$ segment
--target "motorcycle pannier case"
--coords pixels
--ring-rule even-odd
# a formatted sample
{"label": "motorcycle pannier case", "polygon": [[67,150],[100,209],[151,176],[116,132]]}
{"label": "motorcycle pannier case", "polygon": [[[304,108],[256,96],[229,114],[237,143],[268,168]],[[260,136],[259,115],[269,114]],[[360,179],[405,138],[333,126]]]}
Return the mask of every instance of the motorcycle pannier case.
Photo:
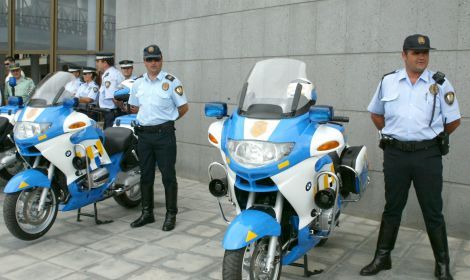
{"label": "motorcycle pannier case", "polygon": [[341,156],[341,160],[340,171],[342,182],[342,193],[353,193],[358,194],[362,193],[365,189],[367,185],[368,181],[368,167],[366,147],[364,146],[353,146],[351,147],[347,147],[343,152]]}

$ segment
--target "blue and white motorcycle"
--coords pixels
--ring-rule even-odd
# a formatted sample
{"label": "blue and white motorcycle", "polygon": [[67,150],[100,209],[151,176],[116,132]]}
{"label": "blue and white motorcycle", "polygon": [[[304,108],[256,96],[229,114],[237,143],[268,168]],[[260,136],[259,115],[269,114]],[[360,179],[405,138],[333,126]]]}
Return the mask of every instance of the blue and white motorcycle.
{"label": "blue and white motorcycle", "polygon": [[0,107],[0,177],[4,180],[8,181],[10,179],[16,174],[25,168],[26,164],[24,160],[17,156],[16,149],[13,137],[13,127],[15,123],[15,116],[24,108],[22,97],[14,96],[14,91],[16,84],[16,79],[12,76],[8,82],[12,89],[13,96],[9,97],[6,105]]}
{"label": "blue and white motorcycle", "polygon": [[[304,267],[305,277],[322,271],[308,271],[306,254],[309,250],[326,242],[338,224],[341,211],[346,202],[357,201],[368,184],[368,165],[365,146],[348,147],[341,122],[347,122],[349,118],[334,116],[332,106],[314,106],[317,97],[314,86],[306,77],[305,63],[291,59],[277,58],[258,62],[251,71],[241,93],[238,109],[228,116],[226,103],[206,103],[205,116],[222,119],[211,124],[208,131],[208,141],[220,151],[223,163],[214,162],[209,166],[210,192],[218,198],[222,216],[229,224],[222,244],[225,251],[223,262],[223,279],[280,279],[282,265],[294,265]],[[231,222],[226,219],[220,199],[225,196],[236,206],[237,215]],[[216,176],[216,169],[222,169],[225,176]],[[301,257],[305,259],[303,265],[293,263]]]}
{"label": "blue and white motorcycle", "polygon": [[136,141],[131,130],[123,128],[110,128],[103,131],[97,126],[96,122],[84,114],[74,110],[78,100],[72,97],[72,93],[65,89],[66,84],[74,79],[72,74],[64,72],[57,72],[44,78],[33,93],[27,105],[20,113],[14,128],[15,143],[21,156],[34,157],[32,168],[17,174],[7,184],[4,190],[6,194],[3,207],[4,220],[9,231],[18,238],[25,240],[34,240],[45,234],[54,223],[58,210],[62,211],[79,210],[77,220],[84,214],[80,212],[80,208],[94,203],[96,224],[103,223],[97,219],[96,203],[111,196],[123,207],[134,207],[140,204],[140,171],[134,149]]}

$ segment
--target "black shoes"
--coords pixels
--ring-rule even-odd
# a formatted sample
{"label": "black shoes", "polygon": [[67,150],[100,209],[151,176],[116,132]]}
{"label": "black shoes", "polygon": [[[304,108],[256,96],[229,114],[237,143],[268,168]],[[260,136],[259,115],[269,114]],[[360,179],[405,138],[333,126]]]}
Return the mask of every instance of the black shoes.
{"label": "black shoes", "polygon": [[368,265],[361,269],[360,274],[360,275],[365,276],[370,276],[375,275],[381,271],[384,270],[388,270],[392,268],[391,258],[389,250],[384,250],[378,249],[372,262]]}
{"label": "black shoes", "polygon": [[391,256],[390,255],[394,247],[398,232],[399,228],[399,225],[393,225],[389,224],[382,220],[381,224],[377,243],[377,247],[373,261],[362,269],[361,268],[360,275],[364,276],[368,276],[375,275],[383,270],[388,270],[392,268]]}
{"label": "black shoes", "polygon": [[135,228],[141,227],[143,226],[150,223],[154,223],[155,221],[154,214],[153,216],[153,211],[149,212],[150,211],[143,211],[141,216],[138,219],[131,223],[130,227]]}
{"label": "black shoes", "polygon": [[176,214],[168,213],[166,213],[165,221],[164,221],[162,229],[164,231],[170,231],[174,229],[175,228],[176,218]]}

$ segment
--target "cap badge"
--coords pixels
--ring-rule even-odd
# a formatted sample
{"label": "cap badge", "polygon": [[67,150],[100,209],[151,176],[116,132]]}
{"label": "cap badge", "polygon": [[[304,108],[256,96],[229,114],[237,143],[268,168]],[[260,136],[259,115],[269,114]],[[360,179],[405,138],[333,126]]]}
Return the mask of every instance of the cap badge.
{"label": "cap badge", "polygon": [[175,92],[179,95],[182,96],[183,94],[183,88],[180,84],[180,86],[178,86],[175,88]]}
{"label": "cap badge", "polygon": [[423,36],[419,36],[418,39],[418,44],[422,45],[425,44],[425,40],[426,41],[424,37]]}
{"label": "cap badge", "polygon": [[154,51],[154,47],[150,46],[148,49],[148,53],[153,53]]}
{"label": "cap badge", "polygon": [[108,88],[110,88],[108,87],[112,84],[111,83],[110,81],[106,81],[105,83],[105,87]]}
{"label": "cap badge", "polygon": [[455,100],[455,96],[454,92],[447,92],[444,97],[445,101],[448,105],[452,105],[453,104]]}
{"label": "cap badge", "polygon": [[433,84],[431,84],[429,88],[429,92],[433,95],[436,95],[438,93],[439,89],[437,84],[435,83]]}
{"label": "cap badge", "polygon": [[165,91],[167,91],[169,87],[169,84],[165,82],[165,83],[162,84],[162,89]]}

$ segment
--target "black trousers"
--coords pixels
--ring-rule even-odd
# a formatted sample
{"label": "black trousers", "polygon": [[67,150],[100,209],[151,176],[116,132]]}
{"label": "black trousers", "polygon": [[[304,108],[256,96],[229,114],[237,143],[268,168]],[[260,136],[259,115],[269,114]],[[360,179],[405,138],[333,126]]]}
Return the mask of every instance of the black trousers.
{"label": "black trousers", "polygon": [[436,145],[425,149],[412,152],[408,152],[402,151],[392,146],[386,146],[384,152],[384,164],[383,164],[385,180],[385,198],[386,202],[383,214],[383,220],[392,225],[399,226],[401,219],[403,210],[407,202],[409,190],[412,181],[415,190],[428,232],[445,224],[444,218],[442,214],[442,209],[443,205],[441,193],[442,193],[443,178],[442,173],[443,169],[442,162],[442,158],[438,146]]}
{"label": "black trousers", "polygon": [[115,119],[116,117],[115,111],[113,109],[112,111],[106,112],[104,114],[104,129],[109,128],[107,127],[112,127]]}
{"label": "black trousers", "polygon": [[175,214],[178,212],[177,203],[177,189],[178,189],[175,169],[177,148],[176,145],[175,130],[173,125],[168,125],[154,131],[148,131],[136,130],[138,137],[138,145],[137,150],[139,157],[141,172],[141,182],[142,200],[143,208],[153,209],[153,188],[155,177],[155,162],[157,162],[158,167],[162,175],[162,180],[165,190],[166,209],[168,213]]}

